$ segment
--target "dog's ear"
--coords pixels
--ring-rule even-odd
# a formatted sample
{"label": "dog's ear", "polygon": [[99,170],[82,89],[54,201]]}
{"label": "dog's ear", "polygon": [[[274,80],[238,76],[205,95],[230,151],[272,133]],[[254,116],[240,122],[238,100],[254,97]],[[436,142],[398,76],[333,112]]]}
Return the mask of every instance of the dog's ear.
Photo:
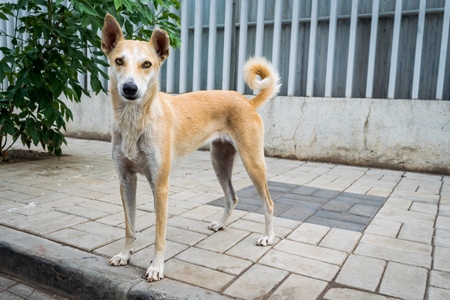
{"label": "dog's ear", "polygon": [[151,37],[150,42],[154,47],[157,53],[161,60],[161,62],[165,60],[169,55],[170,49],[169,51],[170,41],[168,34],[163,30],[156,28],[153,32]]}
{"label": "dog's ear", "polygon": [[121,27],[113,16],[107,13],[104,20],[104,25],[102,31],[102,51],[108,56],[115,47],[120,40],[123,40],[123,35]]}

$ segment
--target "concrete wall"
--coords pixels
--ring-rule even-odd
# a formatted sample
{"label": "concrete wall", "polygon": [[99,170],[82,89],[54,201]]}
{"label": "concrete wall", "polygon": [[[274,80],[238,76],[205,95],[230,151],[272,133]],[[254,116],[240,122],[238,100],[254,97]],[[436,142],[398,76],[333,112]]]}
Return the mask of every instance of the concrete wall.
{"label": "concrete wall", "polygon": [[[288,97],[276,97],[258,110],[264,120],[266,133],[265,146],[267,155],[304,160],[328,162],[416,171],[450,174],[450,101],[391,100]],[[106,140],[110,139],[111,111],[109,100],[105,94],[100,94],[91,98],[84,98],[81,103],[67,103],[74,116],[74,121],[67,124],[67,136]]]}

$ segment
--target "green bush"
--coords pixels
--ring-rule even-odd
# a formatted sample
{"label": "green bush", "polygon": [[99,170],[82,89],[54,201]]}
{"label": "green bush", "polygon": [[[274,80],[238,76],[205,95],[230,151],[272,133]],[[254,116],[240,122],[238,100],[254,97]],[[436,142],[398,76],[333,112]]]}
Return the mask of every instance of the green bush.
{"label": "green bush", "polygon": [[61,155],[61,147],[66,141],[60,129],[65,129],[66,122],[73,118],[72,113],[60,98],[64,96],[72,101],[79,102],[83,94],[89,95],[88,90],[84,88],[84,83],[78,82],[78,73],[89,74],[91,90],[97,93],[105,89],[100,78],[108,78],[103,67],[107,65],[100,50],[101,41],[99,35],[102,28],[105,14],[110,13],[122,24],[127,38],[147,40],[152,36],[149,26],[157,25],[167,31],[171,39],[171,47],[178,48],[180,44],[179,17],[171,12],[170,8],[180,9],[180,2],[176,0],[165,1],[161,0],[140,1],[136,0],[19,0],[12,3],[0,3],[0,20],[14,20],[14,34],[10,35],[0,30],[0,38],[5,35],[11,42],[13,47],[0,47],[2,54],[0,61],[0,157],[6,157],[8,149],[18,140],[28,146],[41,144],[44,149]]}

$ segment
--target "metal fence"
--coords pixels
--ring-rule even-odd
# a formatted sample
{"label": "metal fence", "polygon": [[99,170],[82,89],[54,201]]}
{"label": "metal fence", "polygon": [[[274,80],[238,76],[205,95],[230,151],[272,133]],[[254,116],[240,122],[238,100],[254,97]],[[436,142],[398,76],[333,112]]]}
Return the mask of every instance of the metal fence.
{"label": "metal fence", "polygon": [[[450,100],[450,58],[449,43],[450,1],[440,0],[243,0],[182,0],[181,10],[176,12],[181,16],[182,49],[172,50],[171,55],[161,71],[161,90],[173,93],[179,93],[208,89],[233,89],[246,94],[253,93],[245,86],[242,76],[242,66],[249,56],[266,56],[279,69],[283,85],[279,95],[295,96],[398,99]],[[11,26],[0,20],[0,28],[11,30]],[[0,39],[0,46],[9,46],[6,39]],[[88,83],[86,78],[80,75],[80,80]]]}
{"label": "metal fence", "polygon": [[251,93],[245,86],[241,74],[243,64],[248,56],[263,55],[273,62],[280,71],[283,85],[280,95],[293,96],[407,99],[450,99],[450,54],[448,49],[450,1],[402,0],[383,1],[377,0],[237,0],[183,0],[180,13],[182,20],[182,49],[174,51],[162,73],[162,90],[179,93],[202,89],[235,89],[240,92]]}

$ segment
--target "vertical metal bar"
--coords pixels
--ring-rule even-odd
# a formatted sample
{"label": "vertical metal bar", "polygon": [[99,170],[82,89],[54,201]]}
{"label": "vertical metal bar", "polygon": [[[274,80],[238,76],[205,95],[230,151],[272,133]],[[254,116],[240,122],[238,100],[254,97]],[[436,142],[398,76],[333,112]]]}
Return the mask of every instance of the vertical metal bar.
{"label": "vertical metal bar", "polygon": [[281,29],[282,7],[282,0],[276,0],[275,4],[274,23],[273,37],[272,58],[272,64],[278,69],[280,53],[279,55],[280,48],[281,34]]}
{"label": "vertical metal bar", "polygon": [[423,36],[425,20],[426,0],[420,0],[419,12],[418,25],[416,43],[415,55],[414,68],[412,88],[412,92],[411,99],[418,99],[420,79],[420,73],[422,56],[423,42]]}
{"label": "vertical metal bar", "polygon": [[[295,86],[299,76],[295,76],[296,70],[297,52],[298,36],[299,28],[300,6],[300,1],[293,1],[292,23],[291,28],[290,47],[289,66],[288,75],[288,79],[287,96],[293,96],[295,92]],[[314,3],[317,0],[313,0]]]}
{"label": "vertical metal bar", "polygon": [[392,47],[389,78],[388,95],[388,99],[394,99],[395,95],[396,79],[397,68],[398,54],[400,37],[400,33],[402,14],[402,0],[396,0],[395,14],[394,21],[394,27],[393,34]]}
{"label": "vertical metal bar", "polygon": [[247,28],[248,24],[248,0],[242,0],[241,3],[240,24],[239,27],[239,53],[237,73],[237,91],[240,93],[244,93],[244,82],[242,74],[243,67],[246,57]]}
{"label": "vertical metal bar", "polygon": [[[439,65],[437,82],[436,95],[436,100],[442,100],[443,96],[444,82],[445,70],[447,53],[448,47],[447,49],[448,43],[449,34],[450,14],[450,1],[447,0],[445,3],[445,7],[443,19],[443,25],[441,43],[440,52]],[[447,84],[449,84],[448,81],[447,79]]]}
{"label": "vertical metal bar", "polygon": [[255,56],[260,57],[258,56],[262,56],[263,52],[264,29],[264,22],[265,4],[265,0],[260,0],[259,2],[258,0],[257,17],[256,35],[255,50]]}
{"label": "vertical metal bar", "polygon": [[217,4],[217,0],[210,0],[209,31],[208,54],[207,88],[209,90],[214,90],[215,70],[216,61],[215,63],[216,48],[216,32],[217,22],[216,18]]}
{"label": "vertical metal bar", "polygon": [[351,21],[350,25],[349,48],[348,53],[347,70],[346,85],[345,98],[352,98],[353,81],[354,67],[355,56],[356,42],[356,37],[358,18],[358,0],[352,0]]}
{"label": "vertical metal bar", "polygon": [[181,11],[181,37],[180,58],[180,70],[179,89],[179,93],[185,93],[187,90],[187,80],[188,58],[188,36],[189,31],[188,24],[188,0],[182,0]]}
{"label": "vertical metal bar", "polygon": [[327,59],[326,75],[325,90],[325,97],[332,97],[333,80],[334,66],[335,42],[336,37],[337,17],[337,6],[338,0],[333,0],[335,1],[331,1],[330,11],[329,32],[328,40]]}
{"label": "vertical metal bar", "polygon": [[[166,63],[166,71],[167,69],[166,76],[166,92],[171,93],[175,92],[174,91],[174,78],[173,74],[175,73],[175,51],[176,50],[171,47],[169,56]],[[172,6],[171,11],[172,13],[176,13],[176,11]]]}
{"label": "vertical metal bar", "polygon": [[[310,34],[309,47],[308,60],[307,83],[306,92],[306,96],[311,97],[313,96],[314,88],[314,76],[316,44],[317,33],[318,13],[318,0],[312,0],[311,7],[311,15]],[[294,1],[294,6],[298,1]]]}
{"label": "vertical metal bar", "polygon": [[368,69],[366,89],[366,98],[372,98],[373,90],[374,77],[375,67],[376,52],[377,36],[378,27],[379,9],[379,0],[373,0],[372,13],[371,28],[370,43],[369,48]]}
{"label": "vertical metal bar", "polygon": [[200,89],[201,77],[201,58],[202,42],[202,21],[203,5],[202,0],[195,0],[195,18],[194,41],[194,49],[193,72],[193,91],[196,91]]}
{"label": "vertical metal bar", "polygon": [[232,20],[232,13],[233,1],[228,0],[225,4],[224,32],[223,55],[223,60],[222,83],[222,90],[229,90],[230,86],[230,60],[232,47],[232,43],[231,36],[233,23]]}

